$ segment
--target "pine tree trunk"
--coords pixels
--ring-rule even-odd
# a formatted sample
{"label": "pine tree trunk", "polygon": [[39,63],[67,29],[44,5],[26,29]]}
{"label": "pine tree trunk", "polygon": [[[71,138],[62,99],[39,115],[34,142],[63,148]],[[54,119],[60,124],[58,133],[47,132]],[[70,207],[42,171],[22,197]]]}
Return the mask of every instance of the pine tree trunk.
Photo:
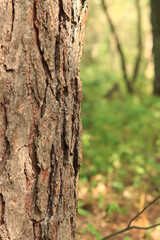
{"label": "pine tree trunk", "polygon": [[153,45],[154,63],[155,76],[154,79],[154,94],[159,95],[160,95],[160,15],[159,17],[160,11],[160,0],[151,0],[151,21],[152,25],[153,39]]}
{"label": "pine tree trunk", "polygon": [[0,0],[0,7],[0,240],[66,240],[75,239],[75,235],[77,203],[77,188],[78,174],[81,163],[81,131],[80,104],[82,96],[81,83],[79,77],[79,71],[82,45],[84,36],[84,27],[87,15],[87,8],[85,0]]}

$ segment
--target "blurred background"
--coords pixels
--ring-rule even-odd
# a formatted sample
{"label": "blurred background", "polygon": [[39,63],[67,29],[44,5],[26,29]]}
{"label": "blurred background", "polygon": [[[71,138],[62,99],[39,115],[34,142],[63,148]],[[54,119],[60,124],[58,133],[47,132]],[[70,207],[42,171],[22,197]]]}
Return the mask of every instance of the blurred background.
{"label": "blurred background", "polygon": [[[79,213],[77,219],[77,239],[86,240],[100,239],[114,232],[126,227],[131,218],[133,217],[151,201],[159,195],[160,189],[160,81],[158,77],[160,73],[160,52],[160,28],[157,21],[160,10],[160,1],[150,0],[88,0],[89,4],[89,14],[86,29],[85,41],[81,66],[81,80],[83,84],[82,118],[83,124],[83,160],[80,173],[79,188]],[[133,230],[120,235],[111,239],[130,240],[138,240],[145,239],[160,240],[160,227],[146,231],[138,230]],[[160,204],[157,202],[135,221],[133,225],[146,227],[154,224],[160,222]]]}

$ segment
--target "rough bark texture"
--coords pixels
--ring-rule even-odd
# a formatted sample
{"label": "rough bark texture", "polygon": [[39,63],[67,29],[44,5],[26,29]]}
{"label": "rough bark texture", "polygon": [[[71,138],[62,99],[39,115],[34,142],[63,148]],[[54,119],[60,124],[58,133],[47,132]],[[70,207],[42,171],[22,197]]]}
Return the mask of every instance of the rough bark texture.
{"label": "rough bark texture", "polygon": [[151,0],[151,21],[152,25],[153,39],[153,45],[154,63],[155,74],[154,83],[154,94],[159,95],[160,95],[160,18],[159,14],[160,8],[160,0]]}
{"label": "rough bark texture", "polygon": [[85,23],[87,16],[87,6],[85,1],[80,0],[0,0],[0,240],[49,240],[56,239],[61,240],[75,239],[75,220],[77,208],[77,189],[78,173],[81,163],[81,131],[80,104],[82,96],[81,83],[79,77],[79,70]]}

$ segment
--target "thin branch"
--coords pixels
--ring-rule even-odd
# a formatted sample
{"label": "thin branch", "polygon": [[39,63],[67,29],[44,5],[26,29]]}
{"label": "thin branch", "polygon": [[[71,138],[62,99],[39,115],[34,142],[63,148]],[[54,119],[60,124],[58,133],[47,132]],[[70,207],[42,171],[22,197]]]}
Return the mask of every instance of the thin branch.
{"label": "thin branch", "polygon": [[131,219],[127,227],[126,228],[112,234],[107,236],[100,240],[105,240],[117,235],[118,235],[127,231],[134,229],[146,230],[157,227],[158,226],[160,226],[160,223],[154,225],[148,226],[150,227],[145,227],[131,226],[131,223],[137,218],[145,211],[154,203],[158,200],[160,199],[160,196],[159,196],[152,201],[146,206],[144,207],[142,211],[139,212],[136,216]]}
{"label": "thin branch", "polygon": [[103,0],[101,1],[104,12],[106,15],[110,28],[115,39],[116,45],[117,45],[117,49],[119,53],[121,61],[122,68],[124,79],[126,83],[128,91],[131,93],[133,90],[130,83],[128,76],[126,65],[126,61],[122,48],[117,32],[115,27],[113,23],[109,13],[108,11],[108,7],[105,1],[106,0]]}
{"label": "thin branch", "polygon": [[134,229],[144,230],[148,230],[154,228],[158,226],[160,226],[160,222],[159,224],[156,224],[148,227],[144,227],[132,226],[128,228],[128,227],[120,231],[107,236],[100,240],[106,240],[114,236],[116,236],[127,231]]}
{"label": "thin branch", "polygon": [[129,228],[131,224],[136,218],[138,218],[144,211],[148,210],[146,209],[148,208],[154,203],[158,200],[160,199],[160,196],[159,196],[152,201],[141,211],[133,218],[131,220],[128,225]]}
{"label": "thin branch", "polygon": [[137,48],[138,52],[137,57],[136,57],[133,71],[132,82],[133,84],[136,81],[140,66],[141,59],[142,55],[142,18],[141,13],[140,0],[135,0],[136,4],[137,14],[137,40],[138,38]]}

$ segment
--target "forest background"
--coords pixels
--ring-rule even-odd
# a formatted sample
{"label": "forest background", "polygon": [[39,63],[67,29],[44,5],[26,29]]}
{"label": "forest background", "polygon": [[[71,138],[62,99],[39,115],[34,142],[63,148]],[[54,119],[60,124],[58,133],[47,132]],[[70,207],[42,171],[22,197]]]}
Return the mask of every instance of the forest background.
{"label": "forest background", "polygon": [[[136,0],[115,0],[105,1],[109,4],[107,10],[114,26],[122,48],[125,58],[125,62],[128,73],[128,77],[131,78],[133,73],[137,57],[140,51],[141,57],[136,80],[134,83],[134,93],[128,93],[121,64],[121,57],[118,51],[115,36],[108,21],[107,16],[100,0],[89,0],[89,15],[86,30],[85,42],[81,67],[81,78],[83,85],[82,118],[83,122],[83,161],[80,174],[79,193],[79,213],[77,221],[78,239],[85,240],[101,239],[103,237],[126,227],[131,218],[133,217],[151,201],[159,195],[160,185],[160,98],[153,95],[154,67],[152,49],[153,44],[152,35],[152,30],[150,18],[151,13],[150,2],[146,0],[139,1],[139,10],[137,9]],[[135,240],[146,239],[159,240],[160,232],[159,227],[147,231],[137,230],[133,230],[120,235],[112,239],[129,240]],[[157,202],[135,221],[134,225],[146,227],[152,224],[160,223],[160,204]],[[139,36],[138,29],[138,11],[140,11],[141,20],[141,36]],[[141,37],[141,45],[140,47],[138,39]]]}

